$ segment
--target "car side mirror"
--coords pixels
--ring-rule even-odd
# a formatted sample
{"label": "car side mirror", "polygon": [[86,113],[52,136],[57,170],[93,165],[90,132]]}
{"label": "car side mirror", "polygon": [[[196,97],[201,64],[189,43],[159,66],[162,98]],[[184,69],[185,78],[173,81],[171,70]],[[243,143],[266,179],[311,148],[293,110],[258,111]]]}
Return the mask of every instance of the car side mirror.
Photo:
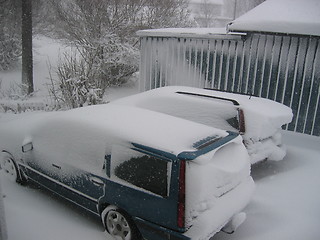
{"label": "car side mirror", "polygon": [[108,177],[110,177],[111,159],[111,155],[105,155],[104,167],[103,168],[105,171]]}
{"label": "car side mirror", "polygon": [[31,142],[24,144],[22,147],[22,152],[25,153],[29,151],[33,150],[33,146],[32,142]]}

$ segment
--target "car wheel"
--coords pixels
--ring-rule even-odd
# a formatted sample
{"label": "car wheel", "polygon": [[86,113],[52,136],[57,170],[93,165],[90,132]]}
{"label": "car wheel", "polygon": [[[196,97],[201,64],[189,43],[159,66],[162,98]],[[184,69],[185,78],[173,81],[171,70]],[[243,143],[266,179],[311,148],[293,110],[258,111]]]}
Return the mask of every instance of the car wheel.
{"label": "car wheel", "polygon": [[107,231],[114,239],[119,240],[137,240],[141,239],[139,232],[134,223],[128,215],[123,211],[114,206],[108,206],[103,212],[103,220],[105,227]]}
{"label": "car wheel", "polygon": [[17,165],[10,154],[5,152],[2,152],[0,155],[0,167],[5,176],[10,180],[14,182],[21,182],[21,180]]}

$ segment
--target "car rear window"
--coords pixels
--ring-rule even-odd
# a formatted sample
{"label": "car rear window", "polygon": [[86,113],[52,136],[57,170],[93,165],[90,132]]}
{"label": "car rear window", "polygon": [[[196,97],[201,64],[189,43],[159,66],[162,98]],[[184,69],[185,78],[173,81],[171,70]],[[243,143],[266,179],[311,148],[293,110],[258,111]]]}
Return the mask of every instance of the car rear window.
{"label": "car rear window", "polygon": [[229,131],[238,132],[239,130],[238,110],[238,106],[235,106],[232,102],[223,100],[224,99],[209,98],[204,96],[179,94],[179,96],[167,97],[154,97],[144,102],[143,101],[139,102],[139,107],[145,108],[150,110],[159,112],[203,124],[209,126]]}
{"label": "car rear window", "polygon": [[130,184],[154,193],[161,196],[168,196],[168,189],[170,166],[171,166],[170,162],[130,149],[123,149],[112,153],[112,160],[114,163],[113,175],[118,178],[123,180]]}

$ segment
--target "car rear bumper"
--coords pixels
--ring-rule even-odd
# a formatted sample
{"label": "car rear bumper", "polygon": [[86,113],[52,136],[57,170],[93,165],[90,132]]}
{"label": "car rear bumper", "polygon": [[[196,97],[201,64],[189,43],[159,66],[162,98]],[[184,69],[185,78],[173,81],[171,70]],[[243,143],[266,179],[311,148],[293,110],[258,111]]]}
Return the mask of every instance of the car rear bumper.
{"label": "car rear bumper", "polygon": [[254,183],[252,177],[250,176],[245,180],[229,192],[220,197],[213,208],[205,212],[198,217],[197,220],[189,230],[184,233],[177,232],[157,225],[136,217],[134,220],[139,230],[144,238],[150,240],[207,240],[238,216],[249,202],[251,199],[254,189]]}
{"label": "car rear bumper", "polygon": [[277,161],[282,160],[286,154],[286,148],[282,143],[282,136],[280,131],[279,131],[274,134],[274,135],[264,139],[259,140],[247,139],[244,136],[244,143],[246,147],[250,157],[250,160],[251,164],[254,164],[264,160],[268,160]]}
{"label": "car rear bumper", "polygon": [[227,193],[218,198],[214,205],[211,209],[204,212],[199,216],[188,231],[183,234],[193,240],[207,240],[211,237],[218,232],[236,216],[243,210],[250,201],[252,197],[254,189],[254,184],[253,180],[251,176],[250,176],[233,189]]}
{"label": "car rear bumper", "polygon": [[136,224],[138,228],[144,239],[153,240],[190,240],[192,239],[188,237],[183,235],[183,233],[180,233],[160,226],[149,222],[139,218],[134,218]]}

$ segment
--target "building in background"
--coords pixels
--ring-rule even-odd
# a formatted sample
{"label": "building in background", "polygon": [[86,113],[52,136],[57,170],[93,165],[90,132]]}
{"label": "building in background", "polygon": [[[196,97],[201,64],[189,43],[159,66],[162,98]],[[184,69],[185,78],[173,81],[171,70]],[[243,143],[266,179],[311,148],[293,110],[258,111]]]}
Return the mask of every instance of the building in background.
{"label": "building in background", "polygon": [[266,0],[190,0],[189,7],[191,13],[191,17],[194,21],[197,27],[214,27],[216,28],[225,27],[229,22],[242,15],[256,6],[260,4]]}
{"label": "building in background", "polygon": [[142,91],[158,87],[170,85],[179,85],[212,88],[221,90],[251,94],[280,102],[292,108],[294,115],[293,121],[287,126],[288,130],[320,136],[320,71],[319,67],[320,61],[320,0],[268,0],[260,5],[228,24],[228,31],[224,28],[220,29],[206,28],[145,30],[138,32],[141,40],[141,62],[140,73],[141,79],[140,86]]}

